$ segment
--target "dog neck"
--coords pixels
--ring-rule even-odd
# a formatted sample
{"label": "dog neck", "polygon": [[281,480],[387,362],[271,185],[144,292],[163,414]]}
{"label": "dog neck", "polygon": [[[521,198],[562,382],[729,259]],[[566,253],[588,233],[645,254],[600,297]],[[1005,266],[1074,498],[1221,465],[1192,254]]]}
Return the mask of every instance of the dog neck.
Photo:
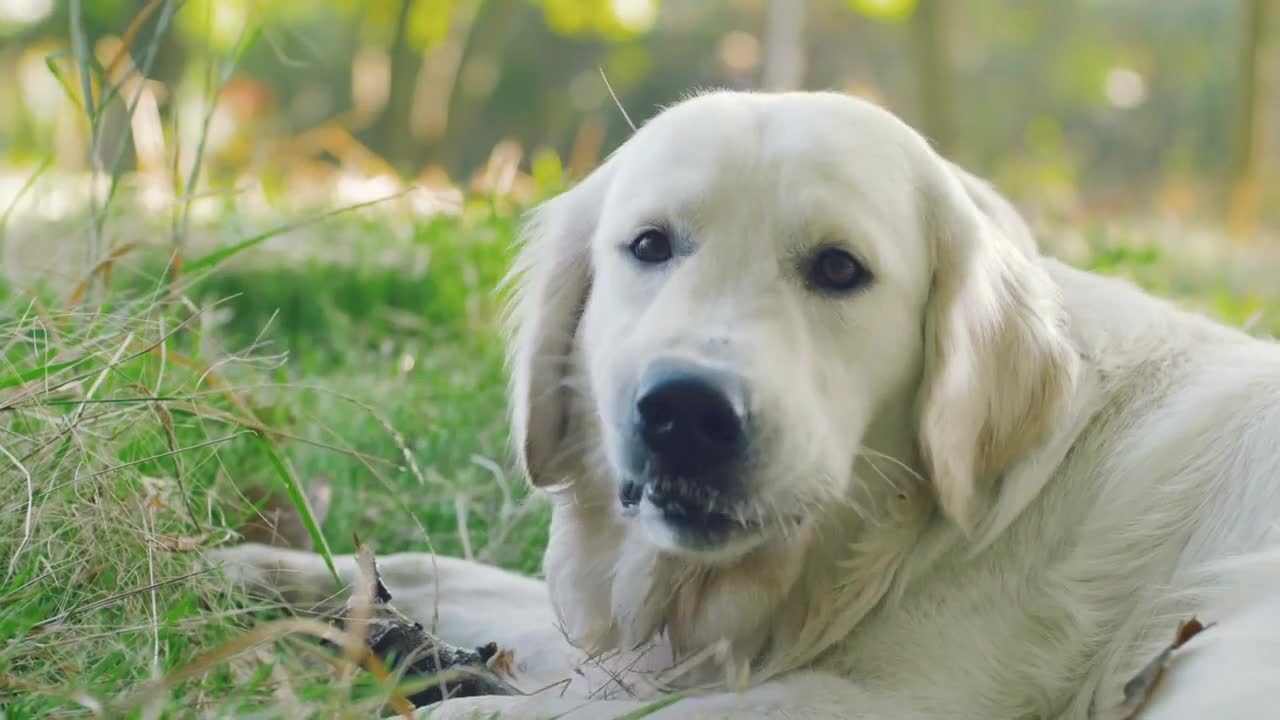
{"label": "dog neck", "polygon": [[932,502],[916,471],[907,464],[868,463],[864,457],[856,472],[890,482],[856,483],[866,496],[830,510],[784,537],[773,538],[730,564],[713,566],[659,552],[643,536],[641,530],[618,514],[612,484],[607,478],[585,473],[555,497],[551,534],[543,566],[552,600],[566,635],[588,655],[627,652],[651,643],[686,670],[668,682],[677,686],[717,684],[749,671],[752,680],[762,680],[809,664],[825,650],[849,635],[886,594],[897,571],[932,514]]}

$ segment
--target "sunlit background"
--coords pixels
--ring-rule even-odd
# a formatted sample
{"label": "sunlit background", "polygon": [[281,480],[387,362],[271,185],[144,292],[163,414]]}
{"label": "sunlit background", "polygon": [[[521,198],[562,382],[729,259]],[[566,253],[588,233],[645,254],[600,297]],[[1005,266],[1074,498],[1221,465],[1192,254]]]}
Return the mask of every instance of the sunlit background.
{"label": "sunlit background", "polygon": [[[277,188],[341,203],[372,198],[408,182],[439,189],[453,184],[528,195],[538,172],[580,176],[628,135],[629,127],[608,89],[636,122],[699,87],[838,89],[871,98],[906,117],[948,155],[994,180],[1030,211],[1065,220],[1153,214],[1185,222],[1226,224],[1235,236],[1256,236],[1279,218],[1275,177],[1280,106],[1276,45],[1267,41],[1275,12],[1268,0],[729,0],[319,0],[304,2],[201,0],[173,3],[136,0],[0,0],[0,104],[11,109],[0,122],[4,167],[0,200],[6,207],[42,162],[54,176],[115,166],[152,190],[138,199],[155,211],[170,206],[200,157],[195,189],[235,192],[244,203],[267,202]],[[83,107],[85,63],[93,86],[120,84],[95,138]],[[75,212],[75,199],[31,195],[43,218]],[[172,29],[155,39],[157,25]]]}

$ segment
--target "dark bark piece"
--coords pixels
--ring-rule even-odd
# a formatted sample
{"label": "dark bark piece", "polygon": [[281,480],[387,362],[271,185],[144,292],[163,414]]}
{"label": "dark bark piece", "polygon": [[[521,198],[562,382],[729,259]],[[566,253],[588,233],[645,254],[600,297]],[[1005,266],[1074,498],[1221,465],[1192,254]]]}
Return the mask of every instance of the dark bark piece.
{"label": "dark bark piece", "polygon": [[[489,661],[499,655],[497,643],[491,642],[478,648],[468,649],[448,644],[431,635],[421,624],[408,617],[391,605],[392,596],[382,581],[373,554],[362,544],[358,554],[361,571],[372,580],[373,597],[364,621],[365,643],[374,654],[386,663],[391,671],[399,671],[404,679],[429,678],[447,670],[449,677],[406,698],[418,708],[437,702],[445,698],[490,695],[516,695],[521,693],[498,676],[488,665]],[[360,601],[358,590],[353,592],[343,616],[330,620],[345,631]]]}

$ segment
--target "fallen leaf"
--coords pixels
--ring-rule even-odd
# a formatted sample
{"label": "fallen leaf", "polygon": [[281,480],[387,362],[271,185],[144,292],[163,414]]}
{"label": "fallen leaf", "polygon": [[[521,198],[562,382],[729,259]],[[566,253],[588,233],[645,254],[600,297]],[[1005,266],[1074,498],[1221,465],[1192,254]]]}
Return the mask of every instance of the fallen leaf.
{"label": "fallen leaf", "polygon": [[496,674],[510,678],[513,676],[515,666],[514,651],[510,648],[497,651],[487,666]]}
{"label": "fallen leaf", "polygon": [[1164,649],[1123,686],[1124,699],[1112,712],[1111,717],[1121,720],[1134,720],[1150,698],[1161,680],[1173,652],[1182,646],[1191,639],[1214,624],[1205,625],[1193,616],[1188,620],[1180,622],[1174,636],[1172,643]]}
{"label": "fallen leaf", "polygon": [[[237,529],[246,542],[254,542],[300,550],[313,550],[313,543],[300,514],[287,494],[277,489],[258,486],[250,486],[242,489],[242,493],[250,503],[261,509],[248,519],[243,526]],[[327,476],[320,475],[310,479],[305,489],[317,522],[323,523],[330,503],[331,485]]]}

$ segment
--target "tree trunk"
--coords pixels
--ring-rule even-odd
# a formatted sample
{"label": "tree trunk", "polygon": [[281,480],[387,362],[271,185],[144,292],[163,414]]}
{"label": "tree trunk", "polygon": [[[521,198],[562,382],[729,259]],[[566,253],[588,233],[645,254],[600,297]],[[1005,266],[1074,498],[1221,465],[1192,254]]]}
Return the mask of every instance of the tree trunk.
{"label": "tree trunk", "polygon": [[946,7],[951,0],[919,0],[911,20],[912,50],[916,67],[918,103],[922,131],[940,153],[947,154],[954,151],[953,97],[949,75],[950,57],[946,17]]}
{"label": "tree trunk", "polygon": [[803,85],[806,66],[806,52],[805,31],[807,0],[770,0],[766,22],[764,44],[764,66],[762,70],[761,84],[764,90],[781,91],[800,89]]}
{"label": "tree trunk", "polygon": [[1239,85],[1237,94],[1229,195],[1228,223],[1231,235],[1241,238],[1251,235],[1256,225],[1261,199],[1261,147],[1263,143],[1263,124],[1259,121],[1263,103],[1259,102],[1262,87],[1261,79],[1269,6],[1273,0],[1242,0],[1242,35],[1239,53]]}
{"label": "tree trunk", "polygon": [[407,40],[408,22],[415,0],[402,0],[396,23],[392,45],[389,51],[390,65],[389,94],[381,115],[369,132],[369,145],[385,160],[402,172],[407,169],[404,164],[395,162],[394,158],[410,157],[408,145],[411,141],[410,122],[410,113],[417,59],[409,49]]}
{"label": "tree trunk", "polygon": [[437,142],[447,133],[452,100],[462,63],[464,51],[468,41],[476,14],[479,0],[457,3],[452,12],[446,37],[439,45],[423,55],[410,110],[410,126],[414,139],[425,146]]}
{"label": "tree trunk", "polygon": [[[490,55],[499,68],[503,67],[504,49],[512,34],[518,31],[522,21],[528,22],[527,14],[537,11],[537,6],[517,0],[485,0],[478,3],[468,24],[468,32],[462,43],[458,67],[461,71],[473,58]],[[463,93],[460,83],[455,82],[451,88],[448,103],[449,110],[445,132],[433,142],[422,146],[418,154],[420,161],[430,161],[441,164],[453,176],[462,177],[469,168],[466,158],[473,146],[466,142],[467,132],[490,98],[474,98]]]}

